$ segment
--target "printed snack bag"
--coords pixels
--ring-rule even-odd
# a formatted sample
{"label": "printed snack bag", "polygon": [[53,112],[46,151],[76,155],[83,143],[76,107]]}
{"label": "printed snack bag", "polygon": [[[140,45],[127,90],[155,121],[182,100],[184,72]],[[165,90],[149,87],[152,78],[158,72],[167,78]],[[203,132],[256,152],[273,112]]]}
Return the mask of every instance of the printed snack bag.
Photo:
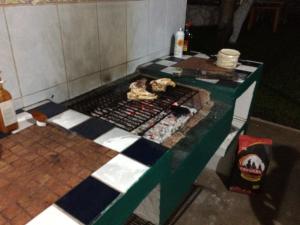
{"label": "printed snack bag", "polygon": [[237,155],[237,160],[235,165],[233,171],[229,187],[229,190],[243,193],[252,194],[258,192],[260,189],[268,167],[269,163],[269,156],[270,148],[272,144],[272,140],[265,138],[259,138],[246,135],[241,135],[239,138],[239,145]]}

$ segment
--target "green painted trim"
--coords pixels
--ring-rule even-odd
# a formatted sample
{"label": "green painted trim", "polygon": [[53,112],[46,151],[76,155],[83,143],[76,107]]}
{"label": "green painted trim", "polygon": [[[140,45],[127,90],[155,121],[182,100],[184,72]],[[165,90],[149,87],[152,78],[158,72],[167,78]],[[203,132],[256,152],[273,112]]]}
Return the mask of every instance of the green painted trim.
{"label": "green painted trim", "polygon": [[137,207],[144,198],[164,179],[168,176],[169,172],[172,151],[167,151],[154,166],[150,169],[141,177],[139,181],[132,186],[127,192],[127,193],[123,195],[114,202],[104,213],[97,221],[92,224],[95,225],[124,225],[124,224],[128,218]]}
{"label": "green painted trim", "polygon": [[[211,120],[204,134],[200,134],[199,127],[191,130],[192,135],[184,139],[183,139],[187,147],[191,148],[191,152],[187,158],[183,160],[179,167],[166,179],[161,183],[161,212],[160,217],[161,224],[164,224],[172,214],[177,209],[189,192],[195,180],[226,137],[230,131],[233,112],[233,107],[229,107],[224,113],[222,118],[213,122]],[[198,126],[204,125],[201,120]],[[199,132],[199,136],[194,134]]]}

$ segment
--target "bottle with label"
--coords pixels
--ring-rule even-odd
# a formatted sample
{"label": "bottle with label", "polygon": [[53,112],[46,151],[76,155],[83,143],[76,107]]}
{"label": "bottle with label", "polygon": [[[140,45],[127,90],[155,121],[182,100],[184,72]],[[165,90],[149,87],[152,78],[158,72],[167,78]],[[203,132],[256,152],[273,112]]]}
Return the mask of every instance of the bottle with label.
{"label": "bottle with label", "polygon": [[175,39],[174,56],[174,57],[181,58],[183,56],[183,52],[184,38],[184,33],[182,28],[180,28],[179,31],[176,32]]}
{"label": "bottle with label", "polygon": [[[11,94],[6,90],[3,88],[3,84],[4,82],[1,77],[0,80],[0,132],[7,133],[8,133],[18,128],[18,126],[16,114],[13,103]],[[1,75],[1,71],[0,73]]]}
{"label": "bottle with label", "polygon": [[191,48],[192,35],[190,30],[192,25],[190,21],[188,22],[187,22],[185,26],[184,37],[184,41],[183,54],[188,54],[186,55],[190,54]]}

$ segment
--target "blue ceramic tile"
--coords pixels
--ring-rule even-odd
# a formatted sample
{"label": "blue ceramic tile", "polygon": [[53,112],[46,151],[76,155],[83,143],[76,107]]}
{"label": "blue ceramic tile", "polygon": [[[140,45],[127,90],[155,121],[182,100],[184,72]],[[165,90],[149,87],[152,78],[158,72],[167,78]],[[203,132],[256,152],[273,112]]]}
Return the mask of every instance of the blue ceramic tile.
{"label": "blue ceramic tile", "polygon": [[244,80],[242,81],[246,80],[249,75],[250,74],[238,71],[235,71],[235,73],[236,77],[240,80]]}
{"label": "blue ceramic tile", "polygon": [[110,130],[114,127],[113,125],[108,122],[101,119],[93,118],[90,119],[72,128],[71,130],[83,136],[92,140],[96,139],[96,138]]}
{"label": "blue ceramic tile", "polygon": [[220,80],[217,84],[228,87],[232,88],[236,88],[239,84],[239,83],[229,80]]}
{"label": "blue ceramic tile", "polygon": [[148,140],[142,138],[129,147],[124,151],[122,153],[127,156],[140,162],[148,166],[151,166],[156,163],[156,161],[160,159],[161,156],[165,153],[167,149],[164,147],[158,144]]}
{"label": "blue ceramic tile", "polygon": [[240,62],[244,65],[256,67],[258,67],[262,64],[261,63],[250,61],[244,60],[240,60]]}
{"label": "blue ceramic tile", "polygon": [[[11,134],[7,134],[0,132],[0,139],[4,138],[10,135]],[[1,152],[0,151],[0,153],[1,153]]]}
{"label": "blue ceramic tile", "polygon": [[18,114],[24,112],[24,110],[22,109],[18,109],[17,111],[16,109],[16,114]]}
{"label": "blue ceramic tile", "polygon": [[38,111],[44,113],[49,118],[50,118],[65,111],[66,111],[66,109],[63,105],[54,103],[52,102],[50,102],[43,105],[37,107],[33,109],[29,110],[29,112]]}
{"label": "blue ceramic tile", "polygon": [[159,71],[166,68],[168,66],[165,66],[157,64],[152,64],[148,66],[147,66],[141,69],[144,69],[152,71]]}
{"label": "blue ceramic tile", "polygon": [[188,54],[192,56],[199,54],[198,53],[200,52],[195,52],[192,51]]}
{"label": "blue ceramic tile", "polygon": [[85,224],[89,224],[93,222],[109,204],[113,202],[117,198],[120,193],[116,191],[99,181],[91,177],[89,177],[81,183],[76,187],[55,203],[60,207],[75,218]]}
{"label": "blue ceramic tile", "polygon": [[177,58],[173,56],[171,56],[168,58],[165,59],[171,61],[175,62],[179,62],[183,61],[183,59]]}
{"label": "blue ceramic tile", "polygon": [[235,69],[235,73],[238,74],[245,74],[243,75],[247,76],[251,74],[251,72],[240,70],[239,69]]}

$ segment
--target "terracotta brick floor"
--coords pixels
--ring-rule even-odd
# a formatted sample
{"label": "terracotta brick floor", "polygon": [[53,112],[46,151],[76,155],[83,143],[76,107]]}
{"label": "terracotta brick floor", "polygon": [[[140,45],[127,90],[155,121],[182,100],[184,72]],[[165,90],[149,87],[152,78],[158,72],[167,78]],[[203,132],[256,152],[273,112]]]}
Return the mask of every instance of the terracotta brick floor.
{"label": "terracotta brick floor", "polygon": [[44,128],[33,126],[19,133],[0,140],[0,224],[23,225],[57,200],[116,155],[117,153],[79,136],[56,127],[49,125]]}

